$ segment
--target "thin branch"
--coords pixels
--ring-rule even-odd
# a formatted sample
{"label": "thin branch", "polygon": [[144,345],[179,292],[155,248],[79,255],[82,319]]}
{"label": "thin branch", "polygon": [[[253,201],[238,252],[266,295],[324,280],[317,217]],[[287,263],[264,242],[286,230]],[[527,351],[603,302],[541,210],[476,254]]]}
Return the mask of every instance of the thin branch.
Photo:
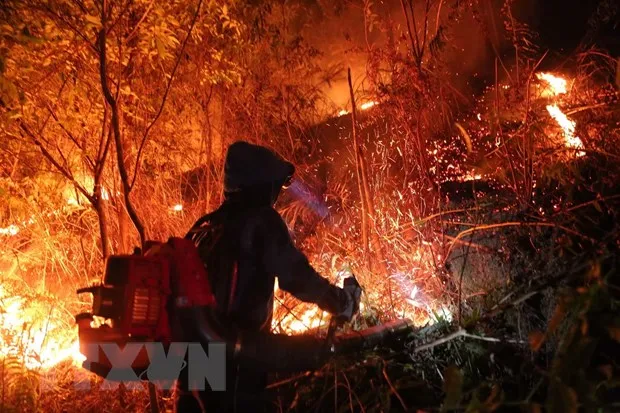
{"label": "thin branch", "polygon": [[126,43],[129,43],[133,37],[137,34],[137,31],[139,27],[143,22],[147,16],[153,6],[154,0],[151,0],[146,10],[142,16],[136,24],[133,30],[127,37],[125,40]]}
{"label": "thin branch", "polygon": [[181,49],[174,66],[159,108],[159,109],[154,118],[147,127],[143,135],[139,148],[136,159],[133,176],[130,186],[130,190],[132,189],[135,183],[140,165],[140,160],[143,149],[149,133],[161,115],[163,111],[170,89],[181,60],[184,54],[184,50],[197,20],[203,0],[199,0],[197,8],[192,20],[189,30],[182,44]]}
{"label": "thin branch", "polygon": [[[455,241],[467,235],[477,231],[493,229],[505,227],[518,227],[522,226],[531,227],[549,227],[561,229],[566,232],[594,243],[597,241],[585,235],[564,226],[552,223],[540,222],[503,222],[505,223],[490,224],[468,229],[461,232],[455,237]],[[449,247],[445,259],[449,257],[455,242],[452,242]]]}
{"label": "thin branch", "polygon": [[420,352],[441,345],[450,341],[456,338],[464,336],[467,333],[465,329],[461,329],[446,336],[441,338],[427,344],[418,347],[414,349],[414,353]]}
{"label": "thin branch", "polygon": [[69,170],[62,166],[54,157],[45,147],[32,131],[21,121],[19,125],[22,131],[31,138],[31,139],[36,146],[39,147],[40,151],[57,170],[62,175],[71,182],[72,182],[77,189],[92,203],[93,198],[91,194],[80,184],[76,181],[74,177]]}
{"label": "thin branch", "polygon": [[468,333],[466,330],[462,328],[446,336],[431,342],[418,347],[413,350],[414,353],[416,353],[433,348],[453,340],[459,337],[469,338],[483,341],[499,343],[500,342],[507,342],[511,343],[524,344],[525,342],[521,340],[502,340],[497,338],[480,336]]}
{"label": "thin branch", "polygon": [[[84,145],[80,144],[78,140],[59,120],[56,114],[48,103],[46,106],[48,110],[52,117],[59,126],[71,141],[75,144],[77,148],[84,152]],[[84,153],[85,158],[93,169],[95,168],[95,164],[92,159],[87,155],[89,154]]]}
{"label": "thin branch", "polygon": [[411,28],[407,11],[404,0],[400,0],[401,6],[402,6],[402,10],[406,20],[407,29],[410,40],[412,47],[412,52],[417,61],[416,45],[413,37]]}
{"label": "thin branch", "polygon": [[105,138],[106,132],[106,128],[108,113],[108,105],[104,100],[104,111],[101,129],[101,133],[100,137],[99,146],[96,157],[97,164],[95,170],[95,175],[97,174],[100,160],[104,157],[104,150],[105,152],[110,139],[110,134],[111,128],[108,128],[108,139]]}
{"label": "thin branch", "polygon": [[409,411],[409,410],[404,401],[392,383],[388,375],[387,374],[385,366],[382,370],[383,377],[384,377],[391,391],[397,398],[405,411]]}
{"label": "thin branch", "polygon": [[439,25],[441,12],[444,1],[445,0],[440,0],[438,7],[436,21],[435,33],[435,37],[436,37],[439,31]]}
{"label": "thin branch", "polygon": [[570,116],[583,111],[595,109],[602,107],[608,106],[610,104],[606,103],[598,103],[600,104],[589,105],[577,108],[574,109],[566,112],[566,116]]}

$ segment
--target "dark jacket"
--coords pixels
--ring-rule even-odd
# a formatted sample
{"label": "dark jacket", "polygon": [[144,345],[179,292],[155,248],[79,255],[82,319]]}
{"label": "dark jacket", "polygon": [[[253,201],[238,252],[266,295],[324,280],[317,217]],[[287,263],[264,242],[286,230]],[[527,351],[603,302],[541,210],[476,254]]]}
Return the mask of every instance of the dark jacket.
{"label": "dark jacket", "polygon": [[[273,206],[284,184],[294,173],[294,166],[266,148],[238,141],[230,147],[226,156],[224,185],[225,201],[217,210],[199,219],[187,235],[196,244],[207,269],[217,303],[216,318],[221,334],[233,337],[270,331],[272,317],[275,280],[277,276],[280,288],[307,302],[315,303],[322,309],[335,314],[344,312],[349,304],[348,295],[341,289],[332,285],[311,267],[306,257],[293,244],[286,225]],[[187,391],[184,375],[180,378],[176,405],[179,412],[205,411],[196,403],[199,399],[207,412],[249,412],[270,411],[270,404],[264,392],[267,381],[266,373],[229,362],[227,366],[227,392],[200,392],[197,399]],[[312,342],[313,352],[319,350]]]}
{"label": "dark jacket", "polygon": [[293,166],[268,149],[243,142],[237,142],[230,147],[227,153],[225,168],[225,201],[216,211],[200,219],[188,234],[195,242],[207,267],[216,297],[218,317],[223,325],[246,331],[264,331],[270,328],[272,318],[274,282],[277,276],[280,288],[292,294],[302,301],[315,303],[322,309],[331,313],[340,313],[346,309],[347,297],[343,290],[332,285],[312,268],[304,254],[295,247],[285,223],[273,207],[284,183],[294,172]]}

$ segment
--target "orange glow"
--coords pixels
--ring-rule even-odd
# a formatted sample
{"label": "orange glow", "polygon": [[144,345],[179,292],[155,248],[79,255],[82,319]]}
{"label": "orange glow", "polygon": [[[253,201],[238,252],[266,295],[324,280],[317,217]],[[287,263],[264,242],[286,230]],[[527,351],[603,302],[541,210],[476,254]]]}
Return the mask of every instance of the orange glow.
{"label": "orange glow", "polygon": [[[85,200],[82,194],[77,191],[73,186],[68,186],[64,192],[64,196],[68,205],[75,206],[83,204]],[[81,174],[75,176],[76,182],[83,188],[88,191],[94,191],[94,178],[89,175]],[[110,194],[105,187],[101,187],[101,199],[106,201],[110,199]]]}
{"label": "orange glow", "polygon": [[76,330],[65,323],[64,312],[59,308],[55,307],[53,302],[47,304],[40,300],[28,299],[19,295],[11,294],[2,286],[0,286],[0,323],[4,331],[0,338],[0,357],[17,356],[24,361],[24,365],[30,369],[48,369],[67,359],[72,360],[75,365],[79,365],[85,358],[80,354]]}
{"label": "orange glow", "polygon": [[[561,110],[557,105],[548,105],[547,109],[550,115],[555,119],[559,126],[563,129],[563,133],[565,138],[565,145],[570,148],[579,149],[583,149],[584,147],[582,142],[580,138],[575,135],[575,129],[576,123],[568,118]],[[575,155],[580,156],[585,155],[585,152],[580,151]]]}
{"label": "orange glow", "polygon": [[536,75],[538,79],[543,81],[548,85],[543,91],[543,97],[549,97],[556,96],[567,93],[567,83],[566,79],[554,75],[549,73],[537,73]]}
{"label": "orange glow", "polygon": [[370,108],[378,104],[374,101],[369,101],[360,105],[360,109],[363,110],[369,109]]}
{"label": "orange glow", "polygon": [[[378,102],[374,101],[368,101],[364,103],[363,103],[359,106],[360,110],[366,110],[376,105],[378,105]],[[338,112],[338,117],[344,116],[350,113],[347,109],[343,109]]]}
{"label": "orange glow", "polygon": [[19,233],[20,229],[18,226],[14,225],[9,225],[9,226],[2,228],[0,228],[0,235],[7,236],[13,236]]}

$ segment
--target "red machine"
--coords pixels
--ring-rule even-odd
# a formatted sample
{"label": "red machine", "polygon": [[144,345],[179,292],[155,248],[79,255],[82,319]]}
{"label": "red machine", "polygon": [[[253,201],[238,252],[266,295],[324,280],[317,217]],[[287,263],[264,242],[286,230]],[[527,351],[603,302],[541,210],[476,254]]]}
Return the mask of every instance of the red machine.
{"label": "red machine", "polygon": [[[212,307],[216,303],[208,281],[208,276],[196,249],[191,241],[179,238],[172,238],[166,243],[150,243],[144,255],[124,255],[112,256],[107,259],[103,284],[80,289],[76,293],[91,293],[93,297],[93,313],[83,313],[76,316],[79,331],[80,351],[88,358],[83,367],[103,376],[112,366],[102,350],[96,344],[115,343],[121,347],[131,342],[160,342],[166,345],[175,339],[169,318],[171,309],[197,308]],[[134,360],[127,360],[125,368],[130,368],[140,372],[145,371],[150,363],[144,348]],[[95,315],[110,321],[98,327],[91,327]]]}
{"label": "red machine", "polygon": [[[77,293],[91,293],[93,297],[93,313],[83,313],[76,316],[79,332],[80,352],[87,357],[82,366],[106,379],[111,369],[132,369],[140,380],[151,364],[144,346],[137,356],[115,361],[114,367],[101,347],[102,344],[115,344],[121,348],[132,342],[157,342],[165,345],[175,342],[199,342],[203,345],[214,342],[224,342],[237,362],[259,369],[270,371],[304,371],[318,368],[326,362],[326,357],[337,353],[354,352],[394,339],[399,340],[410,332],[412,327],[409,320],[400,320],[362,331],[345,335],[336,335],[337,320],[332,321],[327,340],[308,335],[294,336],[263,333],[240,337],[232,336],[222,337],[213,314],[216,304],[207,273],[196,248],[190,240],[171,237],[167,243],[149,243],[144,255],[124,255],[112,256],[107,259],[103,284],[80,289]],[[105,318],[106,323],[99,326],[93,326],[94,316]],[[352,279],[344,283],[358,283]]]}

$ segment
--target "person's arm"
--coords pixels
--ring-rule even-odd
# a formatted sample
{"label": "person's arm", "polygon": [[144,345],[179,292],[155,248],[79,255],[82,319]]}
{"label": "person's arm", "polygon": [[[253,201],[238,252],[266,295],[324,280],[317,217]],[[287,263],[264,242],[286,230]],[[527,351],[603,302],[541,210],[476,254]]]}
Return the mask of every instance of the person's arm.
{"label": "person's arm", "polygon": [[333,285],[314,270],[305,255],[295,247],[284,222],[277,212],[271,209],[261,214],[254,241],[260,245],[263,264],[268,272],[275,274],[278,278],[280,288],[290,293],[302,301],[315,303],[323,310],[335,314],[347,313],[348,308],[352,306],[351,297],[342,289]]}

